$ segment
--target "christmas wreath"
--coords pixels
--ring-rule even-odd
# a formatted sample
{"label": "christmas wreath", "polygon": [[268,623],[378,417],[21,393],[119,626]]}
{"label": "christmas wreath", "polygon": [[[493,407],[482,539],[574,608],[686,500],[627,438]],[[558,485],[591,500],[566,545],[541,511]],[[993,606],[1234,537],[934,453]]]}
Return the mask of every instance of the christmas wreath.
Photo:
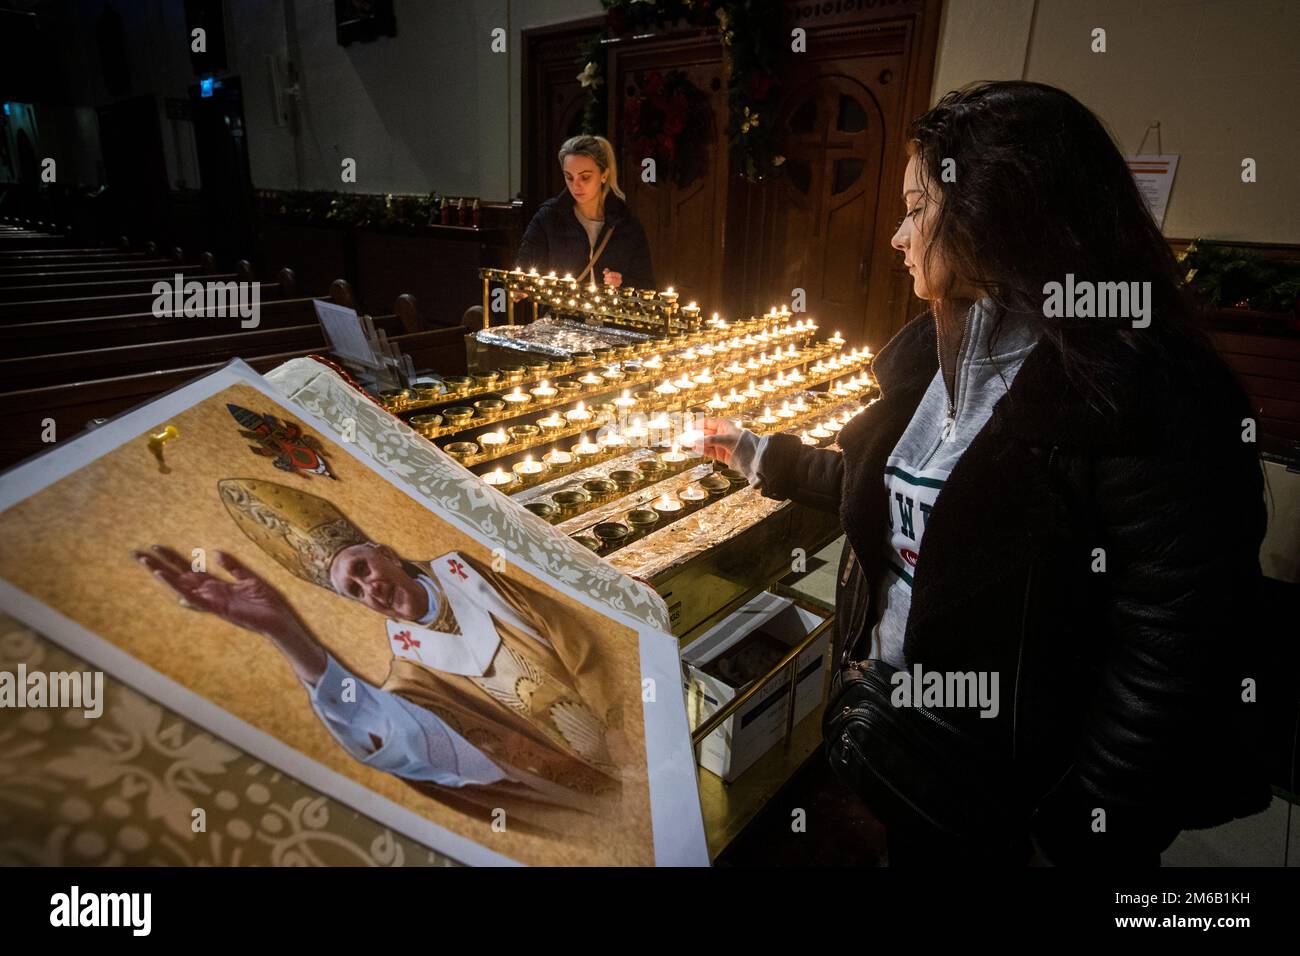
{"label": "christmas wreath", "polygon": [[672,181],[680,188],[688,186],[703,175],[707,167],[707,148],[713,136],[713,116],[707,96],[689,80],[684,72],[675,70],[665,74],[653,69],[643,76],[639,90],[626,98],[623,115],[624,131],[631,154],[638,157],[654,159],[656,166],[671,170]]}

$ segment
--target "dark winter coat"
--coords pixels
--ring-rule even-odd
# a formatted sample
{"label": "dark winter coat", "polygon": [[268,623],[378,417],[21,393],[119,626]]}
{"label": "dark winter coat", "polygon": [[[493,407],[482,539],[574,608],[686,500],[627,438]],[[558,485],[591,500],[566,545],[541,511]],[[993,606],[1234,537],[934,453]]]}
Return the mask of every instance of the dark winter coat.
{"label": "dark winter coat", "polygon": [[[1242,680],[1258,674],[1259,631],[1251,621],[1261,574],[1257,556],[1267,521],[1257,446],[1242,440],[1249,405],[1226,367],[1210,358],[1182,371],[1134,363],[1114,397],[1119,411],[1100,411],[1069,383],[1057,349],[1042,339],[953,470],[926,524],[905,631],[904,657],[928,671],[997,671],[1002,705],[996,719],[981,719],[973,708],[944,714],[1013,760],[1010,781],[1022,820],[1054,862],[1122,861],[1130,853],[1159,851],[1182,829],[1209,826],[1264,809],[1272,796],[1252,745],[1253,705],[1242,701]],[[882,396],[841,430],[840,451],[806,447],[793,435],[776,436],[763,458],[764,494],[839,512],[847,540],[838,580],[836,667],[848,640],[871,629],[888,528],[884,464],[937,369],[934,321],[925,314],[910,322],[879,353],[873,366]],[[1105,809],[1106,831],[1096,832],[1097,808]]]}
{"label": "dark winter coat", "polygon": [[[574,212],[575,201],[571,193],[566,189],[541,205],[526,228],[515,264],[526,271],[535,267],[541,274],[554,270],[558,275],[571,274],[576,277],[586,266],[593,248],[588,235]],[[640,289],[657,289],[648,241],[640,223],[622,199],[610,191],[606,196],[604,204],[605,221],[595,243],[598,248],[609,229],[614,232],[587,280],[601,286],[604,269],[620,272],[624,286]]]}

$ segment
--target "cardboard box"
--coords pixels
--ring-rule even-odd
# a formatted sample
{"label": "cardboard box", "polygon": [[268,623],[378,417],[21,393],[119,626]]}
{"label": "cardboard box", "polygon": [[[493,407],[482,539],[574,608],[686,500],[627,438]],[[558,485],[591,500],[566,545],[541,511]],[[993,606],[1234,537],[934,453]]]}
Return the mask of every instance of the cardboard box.
{"label": "cardboard box", "polygon": [[[770,670],[826,618],[803,608],[787,598],[764,592],[706,632],[683,651],[689,716],[693,730]],[[770,682],[702,743],[699,764],[730,783],[784,737],[789,704],[789,670]],[[798,657],[794,723],[808,716],[822,702],[827,652],[832,629],[828,628]]]}

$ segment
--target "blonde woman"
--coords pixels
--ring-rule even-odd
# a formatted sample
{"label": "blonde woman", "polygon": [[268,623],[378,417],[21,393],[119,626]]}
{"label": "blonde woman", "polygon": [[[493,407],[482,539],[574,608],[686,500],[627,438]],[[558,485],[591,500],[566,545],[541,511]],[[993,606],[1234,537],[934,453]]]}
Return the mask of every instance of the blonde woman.
{"label": "blonde woman", "polygon": [[584,135],[567,139],[557,154],[566,182],[566,189],[541,205],[531,221],[522,239],[516,263],[521,269],[572,275],[582,282],[636,288],[656,288],[649,246],[642,226],[629,209],[618,183],[617,162],[612,145],[604,137]]}

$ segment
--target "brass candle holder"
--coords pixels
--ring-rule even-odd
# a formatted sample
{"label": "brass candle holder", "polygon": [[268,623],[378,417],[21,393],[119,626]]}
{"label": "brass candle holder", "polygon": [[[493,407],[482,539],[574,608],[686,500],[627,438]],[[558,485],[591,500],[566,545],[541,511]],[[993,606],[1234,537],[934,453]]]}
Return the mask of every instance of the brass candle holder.
{"label": "brass candle holder", "polygon": [[659,514],[651,508],[638,508],[630,511],[626,514],[625,521],[630,530],[629,540],[638,540],[653,531],[659,522]]}

